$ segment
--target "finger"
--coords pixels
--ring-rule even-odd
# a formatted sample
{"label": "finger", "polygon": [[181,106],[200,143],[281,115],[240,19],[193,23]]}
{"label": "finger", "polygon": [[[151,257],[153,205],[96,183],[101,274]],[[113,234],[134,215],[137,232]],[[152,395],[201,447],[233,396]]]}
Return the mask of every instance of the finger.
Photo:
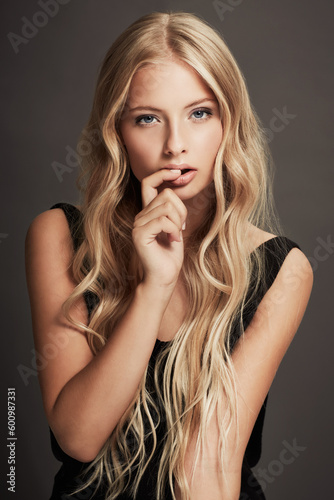
{"label": "finger", "polygon": [[160,192],[153,200],[135,216],[135,220],[139,219],[145,215],[154,208],[168,201],[169,201],[175,206],[179,213],[182,220],[182,227],[186,221],[187,217],[187,210],[185,205],[172,189],[167,187]]}
{"label": "finger", "polygon": [[135,225],[143,225],[153,219],[157,218],[161,216],[166,216],[182,231],[182,227],[184,218],[182,213],[178,209],[175,205],[172,200],[168,199],[167,200],[152,208],[146,212],[142,211],[135,219]]}
{"label": "finger", "polygon": [[145,177],[141,182],[142,208],[145,208],[158,194],[157,187],[161,185],[165,180],[173,180],[177,178],[181,173],[181,169],[170,169],[161,169],[153,174]]}
{"label": "finger", "polygon": [[155,219],[154,219],[148,223],[148,228],[149,226],[152,231],[155,238],[162,232],[166,233],[169,241],[171,242],[175,241],[180,242],[182,241],[182,232],[177,225],[172,222],[167,216],[161,216]]}
{"label": "finger", "polygon": [[178,227],[169,219],[165,216],[161,216],[151,220],[145,224],[141,226],[135,226],[133,229],[133,238],[136,238],[138,234],[143,234],[144,230],[148,237],[144,243],[148,244],[152,243],[161,232],[167,233],[170,242],[175,241],[181,242],[182,240],[181,233]]}

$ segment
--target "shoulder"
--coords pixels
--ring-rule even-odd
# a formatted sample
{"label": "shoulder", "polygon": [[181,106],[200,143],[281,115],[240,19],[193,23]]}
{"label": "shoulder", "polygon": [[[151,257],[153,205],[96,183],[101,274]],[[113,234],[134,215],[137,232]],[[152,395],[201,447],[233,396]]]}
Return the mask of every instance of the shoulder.
{"label": "shoulder", "polygon": [[55,208],[42,212],[33,219],[28,228],[25,239],[25,245],[26,251],[33,250],[35,253],[37,250],[46,251],[49,255],[58,251],[66,249],[71,252],[71,235],[67,219],[64,211],[60,208]]}
{"label": "shoulder", "polygon": [[310,295],[313,284],[313,270],[309,260],[305,254],[300,249],[295,247],[288,252],[283,262],[276,280],[277,282],[276,287],[280,286],[280,288],[287,292],[291,291],[293,293],[297,291],[302,294],[308,297]]}
{"label": "shoulder", "polygon": [[43,234],[46,230],[49,234],[51,232],[55,232],[64,234],[68,233],[68,225],[65,213],[61,208],[53,208],[45,211],[39,214],[33,219],[28,228],[27,236],[31,235],[32,233],[37,234]]}
{"label": "shoulder", "polygon": [[25,267],[28,290],[32,301],[37,311],[39,306],[46,300],[52,301],[59,297],[65,292],[64,297],[64,301],[75,285],[71,266],[74,254],[74,248],[70,229],[65,214],[62,209],[54,208],[41,213],[32,220],[26,234],[25,243]]}
{"label": "shoulder", "polygon": [[[302,250],[296,247],[290,249],[285,257],[280,270],[280,276],[285,275],[295,276],[297,282],[297,278],[299,275],[299,281],[303,281],[308,287],[313,281],[313,271],[309,260]],[[250,252],[265,242],[277,237],[277,235],[262,230],[251,224],[249,224],[248,239],[250,247]]]}

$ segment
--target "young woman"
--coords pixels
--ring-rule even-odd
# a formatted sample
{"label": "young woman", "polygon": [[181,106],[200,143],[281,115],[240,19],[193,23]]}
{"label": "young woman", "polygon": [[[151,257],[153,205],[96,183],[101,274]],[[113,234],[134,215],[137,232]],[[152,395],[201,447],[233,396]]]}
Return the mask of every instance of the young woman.
{"label": "young woman", "polygon": [[251,471],[260,458],[262,428],[268,392],[279,365],[302,320],[312,288],[312,269],[298,245],[282,235],[273,207],[268,154],[264,133],[251,105],[242,74],[220,35],[195,15],[177,12],[148,14],[131,25],[112,45],[101,66],[91,116],[81,138],[87,142],[82,162],[84,168],[78,185],[82,193],[81,206],[59,203],[37,216],[29,227],[26,240],[26,265],[36,352],[53,351],[38,375],[54,454],[63,463],[56,476],[51,499],[172,499],[211,500],[264,499],[263,491]]}

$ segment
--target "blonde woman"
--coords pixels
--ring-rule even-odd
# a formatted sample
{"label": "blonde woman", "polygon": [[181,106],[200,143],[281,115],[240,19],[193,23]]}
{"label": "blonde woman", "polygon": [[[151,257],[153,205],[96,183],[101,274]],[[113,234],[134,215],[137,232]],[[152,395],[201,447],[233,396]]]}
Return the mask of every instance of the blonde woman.
{"label": "blonde woman", "polygon": [[260,124],[250,103],[243,76],[221,36],[199,18],[191,14],[178,12],[148,14],[131,25],[113,44],[101,65],[92,111],[81,139],[89,142],[82,160],[83,169],[78,186],[83,194],[78,206],[60,202],[36,217],[30,225],[26,241],[26,265],[36,351],[53,350],[38,376],[54,454],[63,463],[55,478],[51,499],[107,499],[242,500],[266,498],[251,469],[260,459],[262,429],[268,392],[278,367],[301,322],[312,289],[312,267],[297,244],[283,236],[272,204],[270,158]]}

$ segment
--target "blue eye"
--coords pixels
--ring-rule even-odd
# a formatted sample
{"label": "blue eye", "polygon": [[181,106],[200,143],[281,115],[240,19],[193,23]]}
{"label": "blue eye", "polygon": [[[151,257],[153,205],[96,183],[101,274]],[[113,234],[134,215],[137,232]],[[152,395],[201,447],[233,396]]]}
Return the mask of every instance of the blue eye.
{"label": "blue eye", "polygon": [[149,124],[154,123],[153,120],[155,120],[155,117],[151,115],[144,115],[142,116],[141,116],[136,119],[136,123],[141,124]]}
{"label": "blue eye", "polygon": [[206,109],[197,109],[199,110],[195,110],[192,114],[195,118],[198,121],[209,118],[210,115],[212,115],[212,113],[210,110]]}

